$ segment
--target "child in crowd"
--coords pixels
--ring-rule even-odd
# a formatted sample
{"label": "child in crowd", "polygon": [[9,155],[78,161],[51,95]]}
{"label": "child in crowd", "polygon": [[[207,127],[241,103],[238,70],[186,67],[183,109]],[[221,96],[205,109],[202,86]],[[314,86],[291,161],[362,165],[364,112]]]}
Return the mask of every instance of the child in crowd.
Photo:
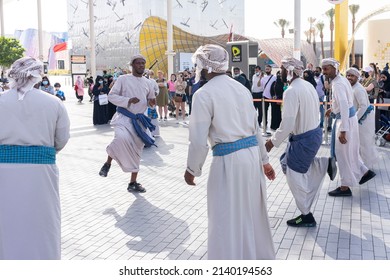
{"label": "child in crowd", "polygon": [[65,99],[65,95],[63,91],[60,90],[61,86],[60,83],[56,83],[54,84],[55,92],[55,96],[56,96],[62,100],[63,101],[67,100]]}

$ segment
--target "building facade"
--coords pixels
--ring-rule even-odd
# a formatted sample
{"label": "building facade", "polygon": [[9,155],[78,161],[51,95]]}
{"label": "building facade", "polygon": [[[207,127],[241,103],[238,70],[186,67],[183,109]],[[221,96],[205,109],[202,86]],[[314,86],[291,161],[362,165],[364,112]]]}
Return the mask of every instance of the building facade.
{"label": "building facade", "polygon": [[[98,70],[117,67],[125,67],[131,56],[140,51],[140,31],[145,20],[150,17],[157,17],[167,20],[167,0],[94,0],[94,17],[96,45],[96,65]],[[200,36],[213,36],[230,33],[231,28],[238,34],[243,34],[245,29],[244,22],[244,0],[172,0],[173,6],[173,25],[186,32]],[[88,0],[68,0],[68,34],[73,46],[70,52],[75,55],[86,55],[89,62],[90,47],[89,38],[89,13]],[[166,50],[166,45],[160,48]]]}

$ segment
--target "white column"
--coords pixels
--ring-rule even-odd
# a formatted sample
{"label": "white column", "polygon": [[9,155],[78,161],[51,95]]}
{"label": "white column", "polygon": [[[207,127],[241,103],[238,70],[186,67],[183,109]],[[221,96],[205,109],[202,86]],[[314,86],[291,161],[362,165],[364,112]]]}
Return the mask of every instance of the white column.
{"label": "white column", "polygon": [[5,35],[4,26],[4,20],[3,5],[3,0],[0,0],[0,17],[1,23],[0,21],[1,27],[1,32],[0,36],[4,36]]}
{"label": "white column", "polygon": [[301,59],[301,37],[300,39],[301,33],[301,0],[294,0],[294,44],[293,57],[299,60]]}
{"label": "white column", "polygon": [[172,16],[172,12],[173,8],[172,4],[172,0],[167,0],[167,49],[166,53],[168,62],[168,68],[167,79],[169,80],[170,75],[174,72],[174,61],[173,61],[175,53],[173,49],[173,33]]}
{"label": "white column", "polygon": [[93,0],[89,0],[89,15],[90,31],[90,35],[89,33],[90,39],[90,72],[93,77],[96,78],[96,57],[95,44],[96,46],[95,39],[94,20],[94,11]]}
{"label": "white column", "polygon": [[40,61],[43,61],[43,38],[42,21],[42,17],[41,4],[41,0],[37,0],[37,4],[38,20],[38,47],[39,51],[38,58]]}

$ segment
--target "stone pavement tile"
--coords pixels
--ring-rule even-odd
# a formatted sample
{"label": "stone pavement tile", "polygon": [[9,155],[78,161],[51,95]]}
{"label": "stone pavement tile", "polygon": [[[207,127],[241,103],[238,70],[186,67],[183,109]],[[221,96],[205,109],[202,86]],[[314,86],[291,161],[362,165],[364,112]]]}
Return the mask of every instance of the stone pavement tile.
{"label": "stone pavement tile", "polygon": [[349,247],[348,249],[340,248],[339,248],[337,252],[337,259],[343,260],[347,260],[350,259],[350,254]]}
{"label": "stone pavement tile", "polygon": [[[77,105],[72,95],[64,103],[68,110],[71,120],[71,138],[67,146],[58,154],[58,164],[60,172],[60,191],[62,207],[62,249],[63,259],[81,258],[90,259],[203,259],[207,258],[207,200],[206,192],[207,176],[212,156],[207,157],[204,168],[204,174],[197,179],[197,187],[190,187],[185,184],[182,178],[185,166],[188,146],[188,128],[170,121],[161,126],[161,137],[157,139],[158,148],[145,149],[142,158],[139,179],[148,191],[143,195],[126,192],[126,187],[129,180],[129,174],[123,173],[114,161],[108,178],[102,178],[97,174],[106,157],[105,147],[113,139],[113,129],[109,125],[91,126],[92,104]],[[278,259],[306,259],[311,255],[310,259],[338,259],[338,249],[348,249],[350,258],[382,258],[390,253],[390,193],[389,174],[386,166],[390,153],[389,149],[380,149],[381,159],[375,169],[378,175],[375,179],[353,190],[353,198],[331,198],[326,193],[340,185],[339,176],[333,182],[326,177],[317,199],[313,204],[312,211],[318,223],[317,227],[312,229],[297,229],[287,227],[286,221],[300,214],[285,179],[281,171],[278,158],[285,149],[282,147],[268,154],[278,176],[273,182],[267,181],[268,208],[273,227],[272,232]],[[322,145],[317,155],[326,157],[329,153],[329,146]],[[339,238],[352,244],[349,248],[338,248]]]}

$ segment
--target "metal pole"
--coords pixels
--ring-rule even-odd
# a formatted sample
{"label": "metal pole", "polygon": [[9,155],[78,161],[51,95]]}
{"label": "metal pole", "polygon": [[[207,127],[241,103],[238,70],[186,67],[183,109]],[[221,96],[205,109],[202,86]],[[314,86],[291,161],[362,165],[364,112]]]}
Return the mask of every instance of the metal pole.
{"label": "metal pole", "polygon": [[90,72],[93,78],[94,77],[95,79],[96,75],[96,62],[95,39],[94,20],[94,11],[93,0],[89,0],[89,13],[90,33]]}
{"label": "metal pole", "polygon": [[166,53],[168,62],[168,68],[167,79],[169,79],[170,75],[175,72],[174,71],[174,64],[173,59],[175,54],[173,48],[173,34],[172,13],[173,8],[172,4],[172,0],[167,0],[167,49]]}
{"label": "metal pole", "polygon": [[301,26],[301,0],[294,0],[294,44],[293,57],[296,59],[301,60],[301,44],[300,40]]}
{"label": "metal pole", "polygon": [[43,38],[42,21],[42,17],[41,4],[41,0],[37,0],[37,4],[38,22],[38,47],[39,51],[38,58],[40,61],[43,61]]}
{"label": "metal pole", "polygon": [[5,36],[4,25],[4,20],[3,5],[3,0],[0,0],[0,11],[1,27],[1,36]]}

